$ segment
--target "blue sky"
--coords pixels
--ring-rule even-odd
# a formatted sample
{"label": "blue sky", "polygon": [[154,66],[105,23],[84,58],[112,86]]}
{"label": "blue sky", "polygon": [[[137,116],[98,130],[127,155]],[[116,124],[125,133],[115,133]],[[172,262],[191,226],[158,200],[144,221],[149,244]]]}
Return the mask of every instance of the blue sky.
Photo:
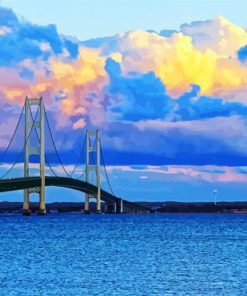
{"label": "blue sky", "polygon": [[[211,200],[213,187],[219,188],[219,200],[246,200],[247,130],[247,38],[245,13],[247,6],[246,1],[139,1],[1,1],[0,8],[0,155],[7,145],[15,126],[26,96],[43,96],[58,148],[65,163],[69,166],[78,156],[86,128],[100,129],[107,168],[116,194],[134,200]],[[11,154],[6,156],[0,166],[1,175],[8,167],[8,163],[17,150],[22,148],[23,129],[10,148]],[[48,200],[67,199],[67,193],[54,189],[48,189]],[[1,194],[2,198],[21,198],[21,193],[15,194]],[[70,194],[76,200],[80,200],[82,196],[74,192]],[[22,170],[18,167],[13,175],[22,175]],[[47,151],[50,142],[47,138]]]}
{"label": "blue sky", "polygon": [[44,0],[40,1],[24,0],[2,0],[1,2],[4,6],[13,8],[17,15],[23,17],[31,22],[44,25],[51,24],[56,24],[60,33],[75,36],[82,40],[98,37],[113,35],[117,33],[137,29],[151,30],[174,29],[178,30],[181,24],[185,23],[189,23],[196,20],[202,20],[211,19],[217,16],[222,15],[234,23],[243,26],[247,26],[246,20],[247,2],[243,0],[163,0],[83,0]]}

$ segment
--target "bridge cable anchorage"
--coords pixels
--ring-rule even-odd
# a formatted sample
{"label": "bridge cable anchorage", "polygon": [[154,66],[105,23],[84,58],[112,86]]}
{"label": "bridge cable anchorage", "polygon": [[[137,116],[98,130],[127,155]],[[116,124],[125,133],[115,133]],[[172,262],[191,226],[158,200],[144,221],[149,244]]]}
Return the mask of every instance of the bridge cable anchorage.
{"label": "bridge cable anchorage", "polygon": [[0,162],[0,164],[6,155],[10,147],[17,132],[17,130],[20,124],[22,116],[24,112],[24,106],[23,104],[22,110],[20,115],[16,126],[13,134],[8,144],[8,145],[2,155],[1,154]]}
{"label": "bridge cable anchorage", "polygon": [[111,186],[108,174],[106,168],[105,164],[104,157],[103,153],[101,139],[100,142],[100,148],[101,156],[103,164],[104,170],[108,184],[110,190],[113,195],[116,196],[113,190],[112,191],[112,186]]}
{"label": "bridge cable anchorage", "polygon": [[[0,179],[4,179],[12,170],[18,162],[21,156],[25,149],[25,147],[27,144],[29,140],[31,133],[32,130],[35,125],[35,123],[32,119],[32,125],[30,131],[26,140],[24,144],[23,148],[17,156],[13,164],[8,171],[4,174],[0,176]],[[40,107],[38,107],[35,115],[35,120],[36,120],[38,113],[38,111]]]}
{"label": "bridge cable anchorage", "polygon": [[[45,154],[45,161],[52,173],[57,177],[59,176],[55,173],[55,172],[50,164],[50,163],[47,158]],[[37,138],[40,144],[40,138],[37,131],[37,127],[35,125],[35,131]],[[35,120],[33,117],[30,105],[29,106],[29,110],[31,117],[33,123]]]}
{"label": "bridge cable anchorage", "polygon": [[[83,144],[80,152],[76,163],[70,175],[72,177],[76,170],[79,164],[80,159],[82,158],[86,142],[86,136],[85,134]],[[79,179],[81,177],[85,174],[85,169],[84,169],[83,173],[79,175]],[[77,177],[76,179],[78,179]]]}
{"label": "bridge cable anchorage", "polygon": [[46,119],[49,131],[52,141],[53,145],[55,149],[56,154],[60,164],[61,164],[62,167],[64,171],[69,178],[71,178],[71,176],[67,171],[64,166],[61,160],[60,156],[56,147],[54,138],[53,137],[51,129],[48,118],[47,113],[45,107],[44,108],[45,117]]}

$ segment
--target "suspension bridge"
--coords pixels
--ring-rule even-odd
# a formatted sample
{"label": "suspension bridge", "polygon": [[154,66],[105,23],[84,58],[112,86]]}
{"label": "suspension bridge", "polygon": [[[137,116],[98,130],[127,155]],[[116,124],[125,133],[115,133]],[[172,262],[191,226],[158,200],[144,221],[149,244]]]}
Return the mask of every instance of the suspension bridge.
{"label": "suspension bridge", "polygon": [[[30,193],[37,193],[39,196],[38,214],[42,215],[46,214],[45,189],[48,186],[53,186],[75,190],[85,194],[84,213],[90,213],[90,199],[96,199],[96,212],[100,214],[103,201],[108,212],[116,213],[131,212],[148,212],[148,209],[136,203],[130,202],[114,194],[106,168],[100,136],[99,130],[87,130],[81,150],[77,161],[74,165],[72,169],[68,170],[62,160],[57,147],[52,131],[51,125],[42,97],[38,98],[26,98],[25,103],[23,107],[12,136],[5,149],[0,157],[0,163],[7,159],[12,160],[12,162],[0,176],[0,192],[23,190],[23,215],[31,215],[30,202]],[[56,162],[49,160],[49,153],[46,153],[46,145],[45,126],[48,126],[48,135],[55,153]],[[9,178],[19,164],[23,164],[24,176]],[[108,191],[101,188],[101,169],[102,167],[109,190]],[[11,146],[17,147],[21,142],[23,145],[18,153],[11,154]],[[32,174],[34,160],[38,165],[38,173]],[[19,129],[24,130],[24,142],[18,134]],[[83,153],[85,156],[85,162],[84,167],[80,170],[80,163],[82,164]],[[63,175],[57,173],[57,165],[59,165],[59,170]],[[22,118],[24,118],[24,123],[22,128]],[[13,161],[12,156],[15,156]],[[47,175],[48,171],[50,175]]]}

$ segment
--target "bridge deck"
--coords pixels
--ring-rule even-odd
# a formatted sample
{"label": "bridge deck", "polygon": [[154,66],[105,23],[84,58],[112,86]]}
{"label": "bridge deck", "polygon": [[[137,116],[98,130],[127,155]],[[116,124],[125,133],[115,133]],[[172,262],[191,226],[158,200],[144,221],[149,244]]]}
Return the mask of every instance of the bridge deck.
{"label": "bridge deck", "polygon": [[[97,195],[97,187],[94,185],[81,180],[71,178],[46,176],[45,179],[45,186],[52,186],[68,188],[75,190],[93,195]],[[0,180],[0,192],[14,191],[38,187],[40,187],[41,183],[41,177],[29,177],[25,178],[17,178]],[[119,198],[106,191],[101,189],[101,199],[106,202],[111,203],[117,202]],[[130,209],[144,211],[148,211],[149,209],[140,205],[123,199],[124,206]]]}

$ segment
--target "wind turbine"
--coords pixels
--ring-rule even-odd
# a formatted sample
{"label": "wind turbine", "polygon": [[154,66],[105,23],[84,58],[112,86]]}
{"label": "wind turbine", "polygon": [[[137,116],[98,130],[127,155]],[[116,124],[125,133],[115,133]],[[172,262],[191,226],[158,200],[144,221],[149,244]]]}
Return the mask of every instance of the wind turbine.
{"label": "wind turbine", "polygon": [[217,197],[218,189],[213,189],[214,199],[214,203],[216,207],[217,204]]}

